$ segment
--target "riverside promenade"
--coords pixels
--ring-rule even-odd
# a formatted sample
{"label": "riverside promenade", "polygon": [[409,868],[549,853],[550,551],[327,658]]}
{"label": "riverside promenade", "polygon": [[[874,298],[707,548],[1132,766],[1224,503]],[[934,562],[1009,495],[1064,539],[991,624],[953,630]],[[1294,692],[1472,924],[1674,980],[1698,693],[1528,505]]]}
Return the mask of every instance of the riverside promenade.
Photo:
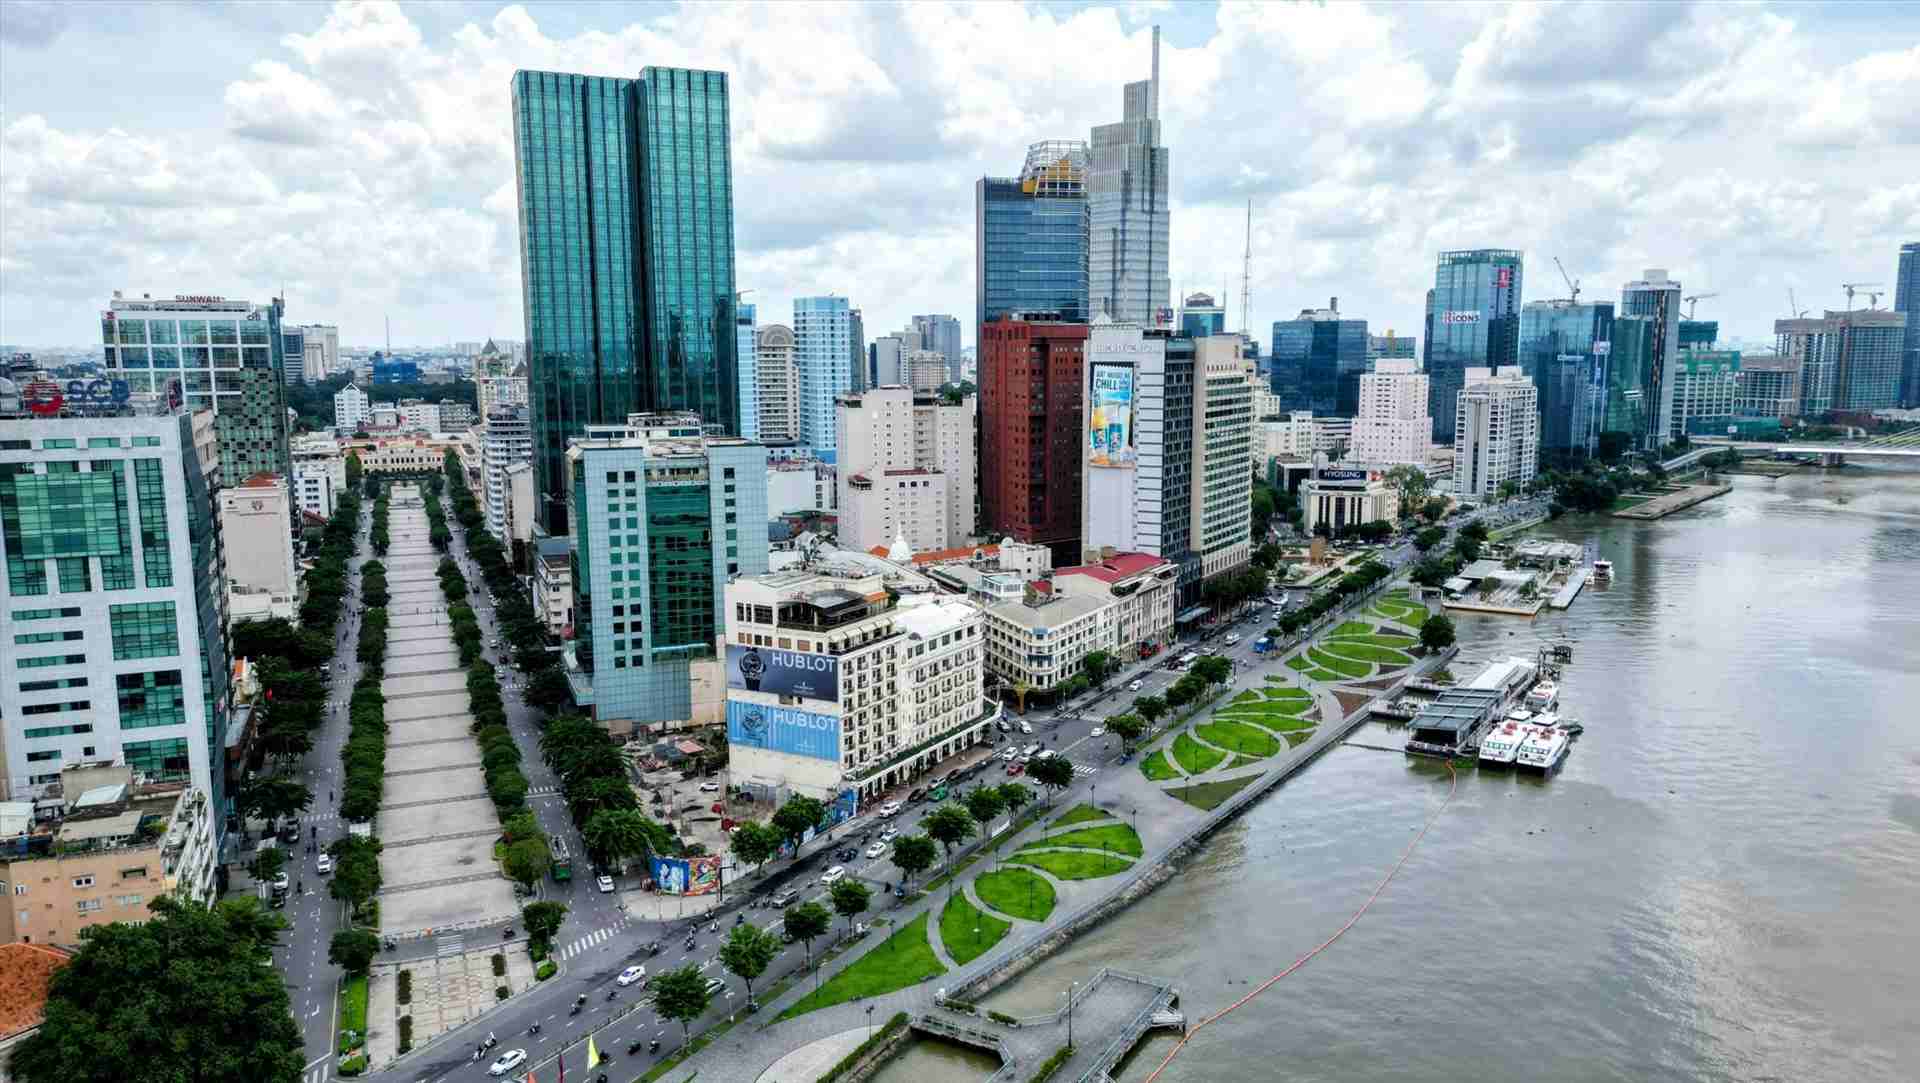
{"label": "riverside promenade", "polygon": [[[1387,594],[1384,585],[1326,622],[1330,639],[1301,643],[1236,673],[1228,688],[1188,718],[1166,724],[1141,746],[1142,758],[1169,756],[1171,777],[1150,778],[1138,763],[1082,778],[1052,802],[1048,813],[991,849],[976,864],[930,894],[888,914],[892,925],[821,965],[818,977],[799,981],[685,1061],[655,1078],[673,1083],[699,1079],[811,1083],[765,1073],[786,1054],[813,1043],[881,1025],[903,1011],[921,1033],[966,1031],[999,1035],[1002,1066],[994,1080],[1025,1079],[1065,1042],[1065,1016],[1010,1027],[951,1004],[977,1002],[1102,919],[1144,895],[1172,874],[1173,863],[1199,847],[1210,834],[1368,719],[1368,703],[1443,665],[1444,657],[1407,658],[1408,665],[1347,667],[1354,677],[1321,669],[1340,640],[1332,626],[1351,616],[1367,621],[1385,639],[1407,639],[1426,617],[1425,606]],[[1097,878],[1063,878],[1021,865],[1047,881],[1059,902],[1045,920],[1028,922],[982,903],[975,882],[988,866],[1009,867],[1023,860],[1019,851],[1086,826],[1086,818],[1062,825],[1062,813],[1089,804],[1111,824],[1132,826],[1141,844],[1138,857],[1115,857],[1117,872]],[[1092,983],[1074,1003],[1075,1056],[1053,1077],[1059,1081],[1096,1080],[1118,1062],[1151,1022],[1150,998],[1170,1006],[1178,994],[1150,977]],[[782,1021],[779,1014],[881,946],[880,936],[925,918],[929,944],[945,973],[891,993],[831,1005]],[[1219,719],[1247,697],[1272,696],[1278,684],[1312,701],[1293,709],[1313,727],[1273,752],[1224,745]],[[1012,926],[997,944],[964,964],[956,962],[938,932],[940,914],[956,891],[973,905]],[[1218,800],[1206,810],[1169,793],[1204,789]],[[1052,853],[1086,852],[1064,844]]]}

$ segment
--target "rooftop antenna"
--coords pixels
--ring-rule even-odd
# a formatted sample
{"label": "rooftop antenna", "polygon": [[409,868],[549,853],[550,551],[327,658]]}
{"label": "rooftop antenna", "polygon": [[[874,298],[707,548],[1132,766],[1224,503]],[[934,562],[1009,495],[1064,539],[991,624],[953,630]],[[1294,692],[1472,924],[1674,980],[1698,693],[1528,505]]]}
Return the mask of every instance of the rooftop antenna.
{"label": "rooftop antenna", "polygon": [[1242,319],[1241,334],[1251,342],[1250,327],[1251,323],[1250,314],[1251,233],[1251,198],[1247,202],[1245,242],[1242,276],[1243,280],[1241,301],[1242,307]]}
{"label": "rooftop antenna", "polygon": [[1577,303],[1578,295],[1580,291],[1578,281],[1570,278],[1557,256],[1553,257],[1556,266],[1569,286],[1570,296],[1570,303]]}

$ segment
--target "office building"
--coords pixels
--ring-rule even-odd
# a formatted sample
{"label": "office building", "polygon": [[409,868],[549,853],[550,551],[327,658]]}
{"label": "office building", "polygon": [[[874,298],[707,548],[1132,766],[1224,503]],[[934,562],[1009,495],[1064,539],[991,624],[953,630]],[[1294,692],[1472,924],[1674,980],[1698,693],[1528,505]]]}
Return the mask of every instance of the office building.
{"label": "office building", "polygon": [[1191,545],[1200,559],[1203,578],[1209,579],[1245,566],[1251,553],[1252,408],[1247,376],[1252,364],[1242,356],[1243,339],[1236,335],[1222,335],[1196,341],[1193,415],[1196,426],[1193,445]]}
{"label": "office building", "polygon": [[533,586],[534,610],[550,637],[557,640],[570,638],[573,621],[572,571],[573,567],[571,548],[567,538],[540,537],[535,542]]}
{"label": "office building", "polygon": [[1724,435],[1735,414],[1741,361],[1740,351],[1696,347],[1681,351],[1675,374],[1674,405],[1676,420],[1683,432],[1692,435]]}
{"label": "office building", "polygon": [[339,370],[339,337],[337,325],[311,324],[292,328],[302,337],[302,352],[297,355],[289,351],[286,356],[286,364],[290,371],[298,361],[303,381],[310,384],[326,380]]}
{"label": "office building", "polygon": [[[1172,563],[1150,555],[1105,553],[1089,564],[1057,569],[1026,582],[1022,576],[992,575],[978,577],[968,596],[983,606],[986,618],[986,670],[1002,688],[1025,684],[1032,694],[1047,695],[1083,672],[1087,654],[1103,650],[1121,659],[1137,659],[1142,647],[1162,646],[1171,641],[1178,602],[1178,570]],[[1013,586],[1011,597],[1003,588]]]}
{"label": "office building", "polygon": [[1902,369],[1902,407],[1920,407],[1920,242],[1909,242],[1902,245],[1899,254],[1896,282],[1893,298],[1893,310],[1905,317]]}
{"label": "office building", "polygon": [[1536,475],[1539,440],[1538,390],[1517,365],[1499,369],[1470,368],[1456,403],[1453,476],[1455,492],[1463,502],[1493,499],[1503,484],[1524,485]]}
{"label": "office building", "polygon": [[135,399],[181,402],[187,409],[211,408],[215,412],[223,476],[232,479],[264,473],[291,474],[285,383],[283,303],[277,298],[264,305],[210,296],[177,296],[170,300],[126,298],[117,290],[102,315],[104,366],[110,378],[125,379]]}
{"label": "office building", "polygon": [[1622,449],[1643,448],[1649,427],[1650,401],[1647,383],[1657,355],[1660,324],[1654,317],[1645,315],[1620,315],[1614,319],[1610,352],[1603,370],[1603,403],[1599,428],[1609,446]]}
{"label": "office building", "polygon": [[738,408],[739,414],[738,434],[745,440],[759,440],[759,425],[760,411],[758,399],[757,354],[757,306],[736,300],[735,323],[735,358],[737,370],[735,382],[739,396]]}
{"label": "office building", "polygon": [[483,504],[486,516],[486,527],[498,540],[509,537],[509,507],[508,470],[516,464],[532,462],[533,444],[528,411],[524,406],[499,406],[488,418],[482,434],[482,452]]}
{"label": "office building", "polygon": [[863,377],[868,356],[868,343],[864,331],[864,321],[862,309],[851,308],[848,315],[849,334],[850,338],[848,360],[849,390],[863,390],[866,385]]}
{"label": "office building", "polygon": [[334,394],[334,429],[340,433],[351,433],[365,427],[370,422],[371,412],[368,396],[357,386],[349,384]]}
{"label": "office building", "polygon": [[534,531],[535,494],[529,448],[529,460],[509,464],[504,471],[505,515],[506,535],[500,539],[507,543],[518,542],[524,545],[531,543]]}
{"label": "office building", "polygon": [[[1085,322],[1088,318],[1088,211],[1085,179],[1087,164],[1087,144],[1074,141],[1049,141],[1030,145],[1018,178],[982,177],[976,187],[976,328],[1010,315],[1048,313],[1061,322]],[[984,358],[986,349],[976,340],[977,357]]]}
{"label": "office building", "polygon": [[299,591],[292,534],[291,492],[285,479],[263,473],[221,489],[217,495],[223,541],[227,555],[226,584],[229,619],[233,623],[274,618],[293,619],[297,616]]}
{"label": "office building", "polygon": [[936,393],[945,384],[949,366],[945,357],[934,351],[921,349],[909,352],[903,360],[904,377],[903,384],[915,391],[929,394]]}
{"label": "office building", "polygon": [[1146,327],[1171,329],[1173,319],[1168,261],[1170,220],[1168,192],[1169,150],[1161,144],[1159,113],[1159,27],[1152,29],[1151,78],[1123,87],[1123,121],[1093,128],[1086,177],[1089,232],[1088,265],[1091,313]]}
{"label": "office building", "polygon": [[1302,310],[1297,319],[1273,323],[1271,378],[1281,411],[1305,410],[1323,416],[1353,417],[1358,411],[1359,377],[1367,371],[1367,321],[1342,318],[1337,306],[1338,298],[1332,298],[1328,308]]}
{"label": "office building", "polygon": [[793,354],[799,377],[799,439],[819,457],[830,461],[836,450],[835,399],[850,389],[853,367],[849,358],[854,340],[849,300],[841,296],[795,298],[794,305]]}
{"label": "office building", "polygon": [[0,419],[0,557],[5,566],[0,632],[8,661],[0,689],[7,800],[30,801],[59,792],[63,767],[105,761],[131,768],[145,784],[185,784],[212,801],[216,842],[225,831],[229,669],[223,630],[227,571],[216,493],[220,482],[216,416],[204,410],[147,416]]}
{"label": "office building", "polygon": [[1375,362],[1375,371],[1359,376],[1358,412],[1351,422],[1347,457],[1356,462],[1378,466],[1413,465],[1425,468],[1431,448],[1432,419],[1427,415],[1429,396],[1427,375],[1418,371],[1418,363],[1410,359],[1382,359]]}
{"label": "office building", "polygon": [[1650,268],[1643,272],[1643,278],[1623,285],[1619,316],[1644,316],[1652,321],[1650,351],[1643,359],[1640,379],[1647,411],[1647,429],[1639,446],[1654,450],[1680,436],[1673,413],[1673,383],[1679,360],[1682,285],[1669,277],[1664,269]]}
{"label": "office building", "polygon": [[620,734],[642,725],[689,721],[692,713],[692,666],[711,659],[722,622],[722,587],[731,576],[760,574],[767,569],[766,448],[734,437],[704,437],[699,414],[632,415],[624,426],[593,426],[567,450],[574,516],[572,589],[576,647],[570,668],[577,704],[591,705],[594,717]]}
{"label": "office building", "polygon": [[759,412],[757,427],[762,442],[786,442],[800,440],[801,387],[794,332],[786,325],[770,324],[756,331],[756,402]]}
{"label": "office building", "polygon": [[1087,324],[1003,317],[981,328],[980,503],[984,533],[1051,547],[1059,564],[1074,563],[1080,548],[1082,394],[1085,352],[1089,331]]}
{"label": "office building", "polygon": [[1453,444],[1457,395],[1464,385],[1466,368],[1502,368],[1518,364],[1519,315],[1522,295],[1523,254],[1517,250],[1483,249],[1440,252],[1436,266],[1435,287],[1427,295],[1424,366],[1429,378],[1429,414],[1434,418],[1436,444]]}
{"label": "office building", "polygon": [[1719,326],[1717,321],[1683,319],[1679,321],[1678,339],[1679,349],[1684,350],[1699,348],[1713,348],[1717,342]]}
{"label": "office building", "polygon": [[1302,513],[1302,529],[1310,535],[1320,533],[1324,523],[1326,536],[1339,537],[1364,524],[1377,521],[1396,522],[1400,508],[1399,487],[1386,480],[1383,471],[1360,468],[1321,469],[1300,484],[1298,497]]}
{"label": "office building", "polygon": [[[813,512],[835,512],[839,508],[837,474],[835,466],[806,458],[771,460],[768,466],[768,485],[767,510],[771,518]],[[890,546],[893,540],[891,536],[880,545]],[[847,529],[844,518],[841,524],[842,537]]]}
{"label": "office building", "polygon": [[396,404],[398,415],[398,425],[401,429],[412,432],[435,433],[445,431],[442,424],[438,403],[431,403],[418,399],[405,399]]}
{"label": "office building", "polygon": [[1905,314],[1879,309],[1825,312],[1822,317],[1775,321],[1779,355],[1798,364],[1801,371],[1801,415],[1814,418],[1831,411],[1860,412],[1894,408],[1898,403],[1902,351],[1906,338]]}
{"label": "office building", "polygon": [[1224,307],[1210,294],[1203,292],[1188,294],[1182,301],[1179,322],[1179,333],[1184,337],[1196,339],[1226,333]]}
{"label": "office building", "polygon": [[1396,335],[1390,327],[1385,335],[1368,335],[1367,358],[1370,368],[1374,362],[1381,360],[1417,360],[1416,343],[1414,338]]}
{"label": "office building", "polygon": [[960,382],[962,378],[963,349],[960,320],[946,313],[911,316],[911,328],[919,334],[922,348],[937,353],[947,361],[947,371],[942,382]]}
{"label": "office building", "polygon": [[946,405],[935,395],[893,385],[841,396],[837,403],[840,544],[845,548],[864,551],[902,539],[916,551],[948,549],[968,544],[975,535],[974,508],[978,488],[975,427],[976,401],[971,395],[955,405]]}
{"label": "office building", "polygon": [[888,597],[889,577],[862,563],[842,567],[827,562],[732,580],[725,588],[726,717],[732,782],[771,799],[793,793],[827,801],[834,821],[853,815],[855,805],[918,777],[952,755],[986,741],[999,709],[984,697],[984,621],[979,607],[959,598],[930,596],[897,606]]}
{"label": "office building", "polygon": [[296,505],[302,513],[320,519],[330,518],[337,504],[344,487],[335,483],[332,473],[323,466],[301,464],[296,461],[292,482],[293,494]]}
{"label": "office building", "polygon": [[283,375],[286,381],[303,383],[307,381],[304,359],[306,354],[305,337],[302,329],[295,326],[288,326],[281,331],[282,353],[285,361]]}
{"label": "office building", "polygon": [[512,80],[512,118],[534,460],[543,528],[556,536],[568,531],[566,445],[591,425],[618,424],[634,411],[691,411],[726,431],[738,424],[733,214],[728,83],[723,72],[647,67],[634,80],[519,70]]}
{"label": "office building", "polygon": [[1559,299],[1528,302],[1521,308],[1519,362],[1538,388],[1541,417],[1541,449],[1546,452],[1591,454],[1596,448],[1599,426],[1593,407],[1600,397],[1594,389],[1605,387],[1605,370],[1610,357],[1614,311],[1613,303]]}
{"label": "office building", "polygon": [[919,331],[911,329],[877,337],[870,344],[866,366],[866,387],[875,387],[907,384],[906,359],[908,355],[921,349],[922,338]]}
{"label": "office building", "polygon": [[1803,359],[1785,355],[1745,355],[1737,373],[1734,412],[1738,418],[1796,418],[1802,414],[1800,389]]}
{"label": "office building", "polygon": [[1293,411],[1284,417],[1260,422],[1256,430],[1256,439],[1259,452],[1266,458],[1278,457],[1290,460],[1309,461],[1317,454],[1324,456],[1326,462],[1335,462],[1348,457],[1353,438],[1355,418],[1317,417],[1306,411]]}

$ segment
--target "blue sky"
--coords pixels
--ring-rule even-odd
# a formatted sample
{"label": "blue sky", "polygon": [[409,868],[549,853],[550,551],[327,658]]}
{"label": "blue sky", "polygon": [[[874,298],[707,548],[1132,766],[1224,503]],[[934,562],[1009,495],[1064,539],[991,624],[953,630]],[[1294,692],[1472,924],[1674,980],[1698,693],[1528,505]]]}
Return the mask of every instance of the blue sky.
{"label": "blue sky", "polygon": [[506,84],[519,66],[626,75],[649,63],[724,68],[734,79],[738,277],[766,322],[787,317],[792,296],[838,291],[865,310],[868,334],[885,333],[916,312],[951,311],[973,330],[973,180],[1016,170],[1027,142],[1078,137],[1119,116],[1121,83],[1146,74],[1148,26],[1165,25],[1163,114],[1172,170],[1174,289],[1224,292],[1237,325],[1244,201],[1254,201],[1253,329],[1340,296],[1343,311],[1416,335],[1437,250],[1491,245],[1525,250],[1528,300],[1564,294],[1550,257],[1558,255],[1589,297],[1609,297],[1645,267],[1666,267],[1731,334],[1764,338],[1794,288],[1803,307],[1843,306],[1840,281],[1891,281],[1898,244],[1920,236],[1920,5],[1904,4],[947,4],[80,4],[8,2],[0,8],[0,343],[88,343],[111,289],[265,297],[285,287],[294,319],[338,322],[348,343],[375,343],[389,314],[397,343],[429,343],[522,333]]}

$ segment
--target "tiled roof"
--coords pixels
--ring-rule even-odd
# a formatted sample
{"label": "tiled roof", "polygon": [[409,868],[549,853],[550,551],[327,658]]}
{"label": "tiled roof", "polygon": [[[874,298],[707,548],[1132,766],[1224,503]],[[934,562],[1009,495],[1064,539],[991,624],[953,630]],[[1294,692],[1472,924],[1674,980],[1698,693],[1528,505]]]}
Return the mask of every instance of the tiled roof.
{"label": "tiled roof", "polygon": [[0,1038],[10,1037],[40,1024],[44,1017],[50,980],[54,972],[67,964],[72,957],[65,952],[48,946],[22,943],[0,944]]}
{"label": "tiled roof", "polygon": [[1120,553],[1109,559],[1095,564],[1056,569],[1054,575],[1086,574],[1108,583],[1116,582],[1144,572],[1164,563],[1162,558],[1148,554],[1134,553]]}

